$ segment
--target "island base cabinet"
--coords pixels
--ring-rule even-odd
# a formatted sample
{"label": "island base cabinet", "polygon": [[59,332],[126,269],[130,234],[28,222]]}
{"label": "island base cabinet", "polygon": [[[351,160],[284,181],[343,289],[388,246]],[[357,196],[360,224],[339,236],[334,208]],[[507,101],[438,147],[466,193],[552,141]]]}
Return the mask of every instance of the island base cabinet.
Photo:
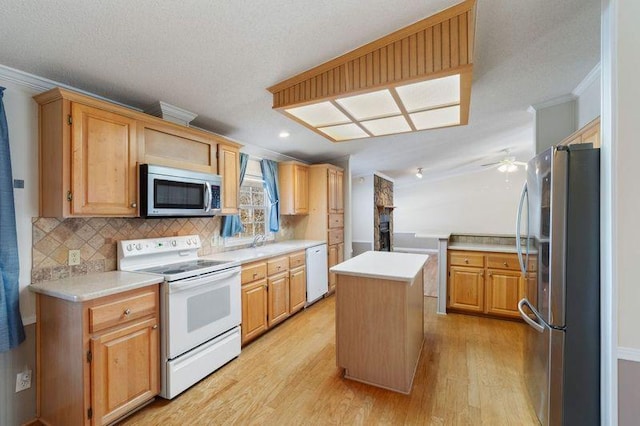
{"label": "island base cabinet", "polygon": [[423,315],[423,274],[421,270],[411,282],[404,282],[347,275],[337,274],[338,285],[336,292],[336,354],[337,366],[344,369],[345,378],[354,380],[406,394],[410,393],[424,338]]}

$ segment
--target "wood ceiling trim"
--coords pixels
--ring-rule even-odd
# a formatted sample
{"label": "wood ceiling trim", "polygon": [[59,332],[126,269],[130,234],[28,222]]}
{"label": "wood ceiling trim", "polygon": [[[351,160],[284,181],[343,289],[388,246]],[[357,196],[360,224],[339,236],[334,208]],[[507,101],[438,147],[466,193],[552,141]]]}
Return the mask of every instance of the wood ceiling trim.
{"label": "wood ceiling trim", "polygon": [[472,69],[475,26],[475,0],[468,0],[415,23],[275,85],[267,89],[273,94],[273,108],[277,109],[308,104],[325,99],[334,99],[340,95],[365,92],[380,88],[393,86],[421,80],[459,73],[470,73]]}

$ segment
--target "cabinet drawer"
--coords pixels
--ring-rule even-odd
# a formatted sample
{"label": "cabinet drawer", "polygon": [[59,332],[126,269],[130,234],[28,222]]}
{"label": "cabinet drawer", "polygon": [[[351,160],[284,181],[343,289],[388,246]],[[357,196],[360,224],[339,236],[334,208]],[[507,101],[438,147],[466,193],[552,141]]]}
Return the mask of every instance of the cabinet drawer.
{"label": "cabinet drawer", "polygon": [[300,252],[299,252],[289,255],[289,268],[293,269],[294,268],[305,265],[306,255],[304,251]]}
{"label": "cabinet drawer", "polygon": [[516,254],[507,254],[493,253],[487,255],[487,267],[490,268],[500,269],[515,270],[520,270],[519,262]]}
{"label": "cabinet drawer", "polygon": [[328,227],[331,228],[343,228],[344,226],[344,215],[342,214],[330,214],[329,216],[329,220]]}
{"label": "cabinet drawer", "polygon": [[92,333],[117,325],[124,324],[130,321],[146,316],[155,314],[157,307],[157,296],[155,291],[148,292],[98,305],[89,308],[89,332]]}
{"label": "cabinet drawer", "polygon": [[267,262],[267,270],[268,276],[278,273],[283,272],[289,269],[289,257],[285,256],[284,257],[280,257],[272,259]]}
{"label": "cabinet drawer", "polygon": [[462,251],[450,251],[449,254],[450,264],[460,266],[484,267],[484,255],[479,253],[468,252]]}
{"label": "cabinet drawer", "polygon": [[341,227],[340,229],[335,229],[328,231],[328,244],[331,245],[342,243],[344,240],[344,231]]}
{"label": "cabinet drawer", "polygon": [[267,262],[259,262],[257,263],[252,263],[242,266],[241,275],[241,280],[242,284],[246,284],[254,281],[266,278],[267,274]]}

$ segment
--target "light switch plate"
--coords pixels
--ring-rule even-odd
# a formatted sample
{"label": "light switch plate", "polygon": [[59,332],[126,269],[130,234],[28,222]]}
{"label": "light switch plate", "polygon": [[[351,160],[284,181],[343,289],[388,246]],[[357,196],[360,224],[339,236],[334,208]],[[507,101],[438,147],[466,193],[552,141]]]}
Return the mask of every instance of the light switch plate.
{"label": "light switch plate", "polygon": [[69,250],[68,255],[68,265],[70,266],[79,265],[80,263],[81,258],[80,254],[80,250]]}
{"label": "light switch plate", "polygon": [[16,383],[16,389],[15,391],[16,393],[27,389],[31,387],[31,385],[32,371],[27,369],[27,370],[17,374]]}

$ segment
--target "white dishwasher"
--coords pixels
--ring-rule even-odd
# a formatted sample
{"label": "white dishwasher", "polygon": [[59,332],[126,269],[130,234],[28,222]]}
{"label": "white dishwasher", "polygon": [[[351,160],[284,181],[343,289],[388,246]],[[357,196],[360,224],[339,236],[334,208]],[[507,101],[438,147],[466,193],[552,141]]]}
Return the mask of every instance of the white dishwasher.
{"label": "white dishwasher", "polygon": [[307,295],[307,306],[321,298],[328,292],[328,272],[327,245],[323,243],[322,245],[316,246],[306,249],[306,277],[307,281],[306,285]]}

